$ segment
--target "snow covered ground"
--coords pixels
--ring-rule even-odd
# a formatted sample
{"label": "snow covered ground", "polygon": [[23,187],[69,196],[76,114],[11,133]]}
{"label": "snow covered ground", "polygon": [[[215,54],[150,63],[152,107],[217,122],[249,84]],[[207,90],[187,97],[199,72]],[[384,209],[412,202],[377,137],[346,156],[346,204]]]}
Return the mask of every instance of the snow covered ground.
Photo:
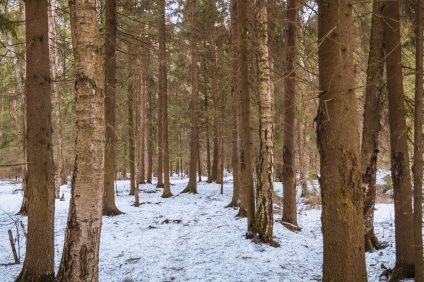
{"label": "snow covered ground", "polygon": [[[133,206],[133,197],[129,195],[129,181],[117,181],[118,194],[116,198],[117,205],[125,214],[114,217],[103,217],[99,268],[101,281],[247,281],[320,281],[322,277],[322,240],[320,216],[322,211],[305,205],[299,205],[298,220],[303,231],[295,233],[289,231],[276,222],[274,226],[274,237],[282,246],[278,248],[253,243],[245,239],[246,219],[235,219],[236,209],[223,208],[230,202],[232,191],[232,178],[225,179],[224,192],[221,196],[219,184],[198,183],[198,194],[178,194],[184,189],[188,179],[171,178],[173,197],[168,199],[161,199],[161,190],[152,185],[140,185],[140,201],[142,205],[137,208]],[[0,281],[14,281],[20,270],[22,265],[3,265],[14,261],[7,233],[8,228],[12,230],[16,239],[17,234],[14,221],[27,223],[27,218],[15,215],[21,205],[22,195],[19,184],[0,180],[0,265]],[[395,257],[394,234],[394,213],[392,204],[380,204],[376,205],[375,226],[378,238],[389,245],[386,249],[366,255],[369,281],[379,281],[379,277],[382,272],[381,265],[393,268]],[[62,186],[66,201],[56,201],[55,233],[56,256],[55,260],[57,269],[61,256],[70,195],[70,188]],[[20,256],[23,263],[25,252],[25,240],[20,226]],[[276,183],[277,190],[281,190],[281,183]],[[281,215],[275,215],[275,220],[281,219]]]}

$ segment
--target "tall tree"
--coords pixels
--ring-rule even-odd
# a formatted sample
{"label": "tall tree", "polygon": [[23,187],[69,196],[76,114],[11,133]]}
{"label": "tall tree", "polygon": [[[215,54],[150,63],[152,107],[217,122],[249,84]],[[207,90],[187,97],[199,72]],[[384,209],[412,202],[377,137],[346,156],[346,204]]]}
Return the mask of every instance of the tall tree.
{"label": "tall tree", "polygon": [[327,1],[319,0],[318,5],[318,25],[319,91],[319,107],[317,115],[317,143],[320,155],[320,174],[319,183],[321,188],[322,206],[323,258],[323,281],[345,281],[347,276],[350,281],[367,281],[363,236],[361,175],[360,168],[360,148],[358,126],[358,122],[356,118],[356,104],[353,67],[353,46],[352,42],[353,34],[352,7],[351,2],[345,0],[337,1]]}
{"label": "tall tree", "polygon": [[384,83],[383,79],[384,67],[383,32],[384,32],[383,23],[383,18],[381,14],[382,2],[374,0],[373,3],[373,8],[370,39],[370,45],[367,70],[367,79],[365,93],[364,118],[361,147],[362,175],[362,179],[364,191],[364,207],[363,212],[365,251],[370,251],[381,248],[381,246],[374,232],[374,215],[376,191],[376,180],[378,151],[378,141],[381,125],[380,125]]}
{"label": "tall tree", "polygon": [[191,67],[192,77],[192,85],[191,108],[191,128],[190,151],[189,182],[187,186],[182,192],[197,193],[196,171],[198,159],[198,148],[199,144],[198,135],[198,122],[199,118],[198,105],[199,88],[198,77],[198,57],[197,34],[197,0],[191,0],[191,48],[191,57],[192,63]]}
{"label": "tall tree", "polygon": [[297,37],[298,15],[298,0],[288,0],[286,9],[287,17],[286,37],[284,85],[284,108],[283,112],[284,118],[283,125],[284,123],[283,158],[283,170],[282,174],[283,188],[283,214],[282,221],[285,226],[291,230],[299,230],[297,220],[296,189],[296,179],[295,156],[296,146],[295,139],[296,127],[295,123],[296,101],[296,65],[297,45],[296,41]]}
{"label": "tall tree", "polygon": [[168,120],[168,111],[167,106],[168,102],[167,93],[167,74],[166,41],[166,27],[165,23],[166,17],[165,11],[166,5],[166,0],[160,0],[160,8],[159,12],[160,16],[159,27],[159,95],[161,98],[162,118],[163,140],[163,157],[164,185],[164,189],[163,193],[161,197],[166,198],[173,196],[170,189],[170,165],[169,151],[169,147]]}
{"label": "tall tree", "polygon": [[413,222],[409,158],[407,142],[407,129],[405,115],[404,100],[403,79],[402,75],[400,33],[399,0],[393,0],[384,2],[383,10],[384,24],[384,45],[386,56],[386,66],[388,97],[389,111],[390,139],[391,171],[394,191],[395,223],[396,261],[391,280],[395,281],[403,277],[413,277],[414,271],[413,228]]}
{"label": "tall tree", "polygon": [[231,132],[232,136],[232,159],[231,163],[233,171],[233,194],[231,202],[227,207],[235,207],[239,205],[240,199],[241,182],[240,173],[240,142],[239,137],[240,133],[239,128],[239,89],[240,91],[239,82],[238,55],[238,32],[237,9],[237,0],[231,0],[230,8],[231,16],[231,24],[230,28],[231,34],[231,57],[232,68],[231,87],[232,107],[233,111],[232,130]]}
{"label": "tall tree", "polygon": [[415,275],[415,281],[424,281],[423,241],[422,235],[422,195],[423,159],[422,155],[423,149],[423,140],[422,136],[423,118],[423,74],[423,10],[423,5],[422,0],[416,0],[416,21],[415,25],[416,41],[416,64],[415,87],[415,99],[414,122],[414,163],[413,167],[414,183],[414,241]]}
{"label": "tall tree", "polygon": [[136,185],[135,172],[135,138],[134,131],[135,133],[134,110],[134,103],[136,92],[135,80],[136,74],[136,68],[137,64],[135,62],[137,61],[136,56],[134,53],[132,44],[127,43],[128,60],[127,67],[128,72],[127,83],[127,99],[128,121],[128,142],[129,154],[130,176],[130,194],[135,196],[137,203],[138,191],[138,185]]}
{"label": "tall tree", "polygon": [[237,13],[238,17],[240,35],[239,36],[239,56],[240,84],[241,119],[242,141],[241,166],[241,174],[243,193],[246,200],[245,205],[247,216],[247,225],[248,237],[253,236],[252,232],[254,227],[255,207],[253,175],[253,163],[252,150],[251,123],[249,86],[248,73],[247,48],[248,43],[247,34],[247,0],[240,0],[238,3],[238,9]]}
{"label": "tall tree", "polygon": [[52,89],[54,101],[54,116],[55,114],[54,132],[56,136],[57,144],[57,155],[55,163],[56,167],[55,174],[55,197],[58,198],[60,197],[60,187],[63,183],[62,175],[63,165],[63,155],[62,151],[63,147],[62,126],[60,108],[59,83],[58,81],[59,77],[58,66],[59,68],[59,62],[57,41],[56,24],[56,0],[51,0],[49,10],[49,30],[51,66],[52,84]]}
{"label": "tall tree", "polygon": [[121,212],[116,206],[115,202],[114,185],[116,169],[116,139],[115,135],[116,129],[116,92],[115,88],[116,82],[116,33],[117,29],[116,8],[116,0],[107,0],[105,10],[106,10],[105,29],[105,103],[105,123],[106,127],[105,132],[106,146],[105,144],[104,188],[103,215],[111,216],[121,214]]}
{"label": "tall tree", "polygon": [[25,261],[17,281],[54,281],[54,275],[54,190],[54,172],[52,144],[51,103],[48,34],[48,1],[29,0],[25,2],[26,44],[26,83],[28,134],[28,186],[26,192],[28,199],[28,231]]}
{"label": "tall tree", "polygon": [[71,24],[72,38],[75,61],[76,122],[77,132],[75,154],[75,164],[72,181],[70,205],[63,252],[57,279],[59,281],[98,281],[98,270],[100,235],[101,230],[104,182],[105,125],[104,110],[104,77],[98,23],[96,17],[96,0],[77,0],[70,2]]}
{"label": "tall tree", "polygon": [[144,66],[146,78],[146,111],[146,133],[147,145],[146,143],[147,151],[147,167],[146,171],[147,171],[146,179],[147,183],[152,183],[153,165],[153,99],[152,97],[153,95],[150,70],[151,59],[150,52],[150,28],[151,24],[150,21],[147,25],[146,30],[147,35],[146,36],[145,52],[146,52],[145,64]]}
{"label": "tall tree", "polygon": [[259,123],[260,147],[259,158],[257,168],[257,181],[256,190],[257,208],[255,218],[255,234],[258,240],[264,242],[274,243],[273,236],[273,206],[272,202],[273,184],[273,164],[274,154],[273,149],[274,143],[273,99],[271,91],[271,87],[269,61],[268,36],[267,7],[267,0],[255,0],[256,27],[257,63],[257,70],[258,74],[257,85],[257,89],[259,96],[259,111],[260,125]]}

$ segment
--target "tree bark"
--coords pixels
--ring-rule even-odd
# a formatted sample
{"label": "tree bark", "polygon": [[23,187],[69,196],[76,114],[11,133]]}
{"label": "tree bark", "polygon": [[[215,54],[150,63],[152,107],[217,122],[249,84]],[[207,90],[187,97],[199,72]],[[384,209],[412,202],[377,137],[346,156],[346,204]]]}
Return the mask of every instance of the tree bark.
{"label": "tree bark", "polygon": [[147,172],[146,179],[147,183],[152,183],[153,165],[153,101],[152,96],[153,96],[151,84],[150,65],[151,61],[150,60],[150,34],[149,36],[150,28],[150,22],[147,27],[146,50],[147,55],[145,63],[146,77],[146,88],[147,102],[146,115],[147,113],[146,122],[146,128],[147,150]]}
{"label": "tree bark", "polygon": [[116,111],[116,90],[115,86],[116,76],[116,32],[117,28],[116,9],[116,0],[106,0],[105,39],[105,106],[105,123],[106,127],[105,134],[106,143],[105,147],[104,176],[104,188],[103,211],[103,215],[112,216],[121,214],[121,211],[116,207],[115,198],[114,186],[116,166]]}
{"label": "tree bark", "polygon": [[167,66],[166,37],[165,12],[166,4],[165,0],[161,0],[159,13],[160,13],[159,28],[159,96],[161,97],[162,105],[162,113],[163,145],[163,156],[164,190],[161,198],[168,198],[174,196],[171,192],[170,185],[170,167],[169,154],[168,125],[167,92]]}
{"label": "tree bark", "polygon": [[241,173],[243,192],[245,196],[246,200],[247,225],[248,237],[252,236],[251,232],[253,229],[255,221],[255,203],[254,194],[253,171],[252,144],[250,117],[250,100],[249,89],[248,72],[247,49],[247,0],[240,0],[238,3],[238,18],[240,34],[240,50],[239,54],[240,58],[239,64],[240,74],[240,86],[241,116],[242,138],[241,170]]}
{"label": "tree bark", "polygon": [[394,193],[395,223],[396,263],[391,280],[396,281],[404,277],[413,277],[414,273],[413,225],[410,173],[409,164],[409,158],[407,142],[407,131],[405,115],[403,82],[401,64],[400,26],[399,17],[399,0],[384,2],[383,12],[384,22],[384,45],[386,56],[386,65],[389,113],[391,160],[391,169]]}
{"label": "tree bark", "polygon": [[[283,215],[282,220],[284,225],[291,230],[294,226],[298,226],[297,219],[296,188],[296,178],[295,155],[296,148],[295,137],[296,128],[295,127],[296,99],[296,63],[297,45],[296,40],[297,36],[298,16],[298,0],[288,0],[286,12],[287,14],[286,43],[285,56],[286,54],[284,80],[284,108],[283,112],[284,117],[283,126],[284,130],[283,149],[283,170],[282,174],[283,190]],[[293,228],[298,230],[299,228]]]}
{"label": "tree bark", "polygon": [[413,167],[414,193],[414,245],[415,281],[424,281],[423,241],[422,226],[422,197],[423,159],[422,155],[423,149],[423,140],[422,136],[423,120],[423,55],[423,5],[422,0],[417,0],[416,5],[416,21],[415,25],[416,41],[416,65],[415,88],[414,130],[414,163]]}
{"label": "tree bark", "polygon": [[363,236],[362,201],[360,151],[358,124],[356,117],[356,100],[354,91],[353,54],[353,33],[352,6],[350,2],[345,0],[337,1],[327,1],[319,0],[318,23],[319,93],[319,107],[317,117],[317,143],[320,155],[321,168],[319,181],[321,189],[322,205],[322,227],[324,248],[323,253],[323,281],[345,281],[347,277],[351,281],[367,281]]}
{"label": "tree bark", "polygon": [[231,0],[231,27],[231,43],[232,69],[231,86],[232,106],[233,112],[232,119],[232,153],[231,151],[232,158],[233,180],[233,193],[231,202],[226,207],[236,207],[240,205],[240,187],[241,183],[240,174],[240,147],[239,134],[240,136],[239,127],[239,104],[240,78],[238,66],[238,33],[237,10],[237,0]]}
{"label": "tree bark", "polygon": [[54,206],[55,202],[54,183],[54,171],[52,143],[51,102],[48,33],[48,1],[27,0],[25,4],[26,34],[26,84],[28,132],[28,186],[26,192],[28,199],[28,232],[24,265],[16,281],[54,281]]}
{"label": "tree bark", "polygon": [[255,238],[261,242],[274,243],[273,236],[273,206],[272,202],[273,184],[273,136],[274,132],[273,111],[273,100],[271,91],[271,87],[269,63],[268,34],[267,9],[267,0],[255,0],[256,25],[257,65],[258,78],[257,81],[257,89],[259,97],[259,111],[260,125],[259,123],[260,147],[259,158],[257,168],[257,179],[256,192],[257,208],[255,218]]}
{"label": "tree bark", "polygon": [[[138,196],[138,184],[136,188],[135,169],[135,143],[134,134],[135,130],[134,115],[134,111],[133,107],[136,87],[135,86],[135,81],[134,77],[136,71],[134,66],[136,61],[136,56],[132,52],[132,47],[128,42],[128,78],[127,83],[128,87],[127,89],[127,93],[128,125],[128,139],[129,155],[130,177],[130,195],[134,195],[136,200]],[[137,207],[137,202],[135,204]]]}
{"label": "tree bark", "polygon": [[378,139],[381,128],[380,123],[384,83],[383,79],[384,67],[383,32],[384,32],[383,23],[383,19],[381,14],[382,2],[377,1],[373,1],[373,5],[372,22],[370,40],[370,46],[367,71],[367,80],[365,92],[364,120],[363,125],[361,154],[362,164],[362,178],[364,193],[364,207],[363,211],[365,251],[369,251],[382,248],[374,232],[374,215],[376,191],[376,180],[378,149]]}
{"label": "tree bark", "polygon": [[191,0],[191,17],[192,21],[191,30],[191,54],[192,64],[191,68],[192,72],[192,86],[191,109],[191,129],[190,152],[190,159],[189,178],[189,182],[187,186],[182,192],[197,193],[197,187],[196,174],[197,162],[198,146],[199,142],[198,137],[198,121],[199,117],[198,108],[198,65],[197,67],[198,59],[197,34],[197,0]]}
{"label": "tree bark", "polygon": [[62,258],[57,277],[57,281],[98,281],[98,270],[100,235],[101,230],[104,182],[105,121],[104,116],[104,77],[98,23],[96,19],[96,1],[76,0],[70,2],[72,40],[73,44],[75,61],[75,81],[77,129],[75,165],[72,182],[70,206]]}
{"label": "tree bark", "polygon": [[62,148],[63,150],[62,130],[62,126],[60,108],[59,83],[58,81],[59,77],[58,68],[59,64],[58,51],[56,29],[56,0],[51,0],[49,10],[49,32],[50,46],[51,68],[52,84],[52,88],[54,103],[54,113],[55,115],[54,132],[56,136],[57,144],[57,155],[55,163],[56,168],[55,173],[55,195],[56,199],[60,199],[60,187],[62,184],[63,157]]}

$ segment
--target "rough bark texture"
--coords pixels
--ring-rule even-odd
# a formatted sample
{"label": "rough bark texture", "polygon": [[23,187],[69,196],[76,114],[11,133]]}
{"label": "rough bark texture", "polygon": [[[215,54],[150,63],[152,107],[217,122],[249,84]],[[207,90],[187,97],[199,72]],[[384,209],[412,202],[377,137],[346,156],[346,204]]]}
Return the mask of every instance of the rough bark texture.
{"label": "rough bark texture", "polygon": [[[254,226],[255,208],[253,173],[252,143],[250,119],[250,103],[249,88],[248,73],[247,50],[247,0],[240,0],[238,3],[238,17],[240,36],[240,50],[239,54],[240,58],[239,64],[240,74],[240,90],[241,112],[242,141],[241,168],[241,173],[243,192],[246,199],[245,205],[247,217],[247,228],[248,232],[252,231]],[[249,238],[252,234],[248,234]]]}
{"label": "rough bark texture", "polygon": [[59,281],[98,281],[98,270],[100,235],[101,230],[104,183],[105,122],[104,117],[104,77],[100,41],[96,16],[96,5],[94,0],[75,0],[70,3],[71,25],[75,62],[75,71],[76,79],[75,83],[77,127],[75,166],[73,174],[70,205],[63,252],[57,279]]}
{"label": "rough bark texture", "polygon": [[296,100],[296,60],[297,46],[296,42],[297,34],[297,22],[298,15],[297,0],[288,0],[286,12],[287,14],[286,43],[285,56],[286,54],[284,80],[284,117],[283,126],[284,130],[283,149],[283,169],[282,173],[283,191],[283,215],[282,219],[283,223],[289,223],[284,226],[292,228],[292,226],[297,226],[296,182],[295,151],[296,151],[295,136],[296,129],[295,124]]}
{"label": "rough bark texture", "polygon": [[134,115],[134,108],[133,110],[134,103],[134,99],[136,95],[135,79],[136,67],[136,58],[135,54],[132,54],[133,50],[131,45],[128,45],[128,63],[127,67],[128,69],[127,92],[128,126],[128,140],[129,156],[130,178],[130,195],[134,195],[137,201],[138,194],[138,190],[136,186],[135,171],[135,143],[134,134],[135,130]]}
{"label": "rough bark texture", "polygon": [[[163,64],[161,56],[162,56],[160,47],[164,46],[159,46],[159,70],[158,93],[158,108],[157,115],[158,113],[157,122],[157,188],[164,188],[163,175],[163,155],[164,151],[163,144],[163,105],[164,79],[165,79],[163,71],[165,66]],[[159,43],[161,45],[162,34],[161,30],[162,20],[162,16],[160,16],[159,35],[160,36]],[[160,11],[162,15],[162,8]]]}
{"label": "rough bark texture", "polygon": [[[146,63],[147,55],[145,46],[143,46],[141,57],[140,80],[140,104],[139,137],[140,142],[139,145],[139,163],[138,184],[145,184],[146,166],[146,153],[145,155],[146,147],[146,107],[147,85],[147,75]],[[146,25],[143,21],[141,25],[141,29],[144,33],[146,29]]]}
{"label": "rough bark texture", "polygon": [[367,80],[365,92],[364,120],[363,125],[361,154],[362,164],[362,176],[364,199],[363,219],[364,221],[364,233],[365,251],[371,251],[382,248],[374,232],[374,215],[376,191],[376,180],[378,149],[378,139],[381,128],[380,124],[384,82],[383,80],[384,66],[383,34],[384,30],[383,25],[383,19],[381,14],[382,2],[374,0],[373,7],[369,54],[367,70]]}
{"label": "rough bark texture", "polygon": [[199,117],[198,108],[198,68],[197,64],[198,60],[197,35],[197,0],[191,0],[191,17],[192,21],[191,32],[191,46],[192,68],[192,87],[191,110],[191,129],[190,152],[189,183],[183,192],[197,193],[196,169],[197,167],[198,145],[199,144],[198,135],[198,121]]}
{"label": "rough bark texture", "polygon": [[259,123],[260,147],[259,158],[257,166],[257,177],[256,194],[257,208],[255,218],[255,238],[263,242],[273,242],[273,206],[272,202],[273,184],[273,140],[274,136],[273,107],[273,101],[271,91],[269,61],[268,38],[267,9],[267,0],[255,0],[256,23],[257,65],[257,89],[259,97],[259,111],[260,125]]}
{"label": "rough bark texture", "polygon": [[28,199],[28,234],[26,244],[26,253],[24,265],[17,281],[54,281],[54,275],[54,173],[52,141],[51,104],[49,58],[47,1],[29,0],[25,2],[26,28],[26,84],[28,132],[28,172],[29,178],[26,192]]}
{"label": "rough bark texture", "polygon": [[239,121],[239,89],[240,91],[239,83],[240,79],[238,65],[238,35],[237,12],[237,0],[231,0],[231,44],[232,66],[232,76],[231,85],[232,105],[233,112],[232,129],[232,153],[231,151],[232,158],[233,180],[233,194],[232,199],[230,203],[227,207],[237,207],[240,203],[240,187],[241,183],[240,172],[240,160]]}
{"label": "rough bark texture", "polygon": [[115,88],[116,74],[116,30],[117,26],[116,17],[116,0],[106,0],[105,39],[105,123],[106,127],[105,134],[106,141],[105,150],[104,185],[103,215],[111,216],[121,214],[121,211],[116,207],[115,200],[114,186],[116,167],[116,139],[115,135],[116,127],[115,111],[116,105],[116,92]]}
{"label": "rough bark texture", "polygon": [[152,92],[150,79],[151,79],[149,72],[150,64],[150,48],[148,48],[150,42],[150,37],[148,37],[147,41],[146,50],[147,54],[145,69],[147,70],[146,85],[147,105],[146,112],[147,116],[146,121],[146,128],[147,150],[147,167],[146,171],[147,171],[146,179],[147,183],[152,183],[153,165],[153,103],[152,98],[153,94]]}
{"label": "rough bark texture", "polygon": [[166,5],[165,0],[161,0],[160,5],[159,40],[159,96],[161,96],[162,104],[162,113],[163,145],[163,155],[164,189],[163,193],[161,197],[166,199],[174,195],[171,193],[170,184],[170,159],[169,155],[168,124],[167,96],[167,69],[166,46],[166,36],[165,13],[165,9]]}
{"label": "rough bark texture", "polygon": [[363,236],[363,222],[362,218],[363,196],[361,185],[361,172],[358,124],[356,117],[356,101],[354,87],[352,31],[353,27],[351,3],[347,0],[335,1],[319,0],[318,22],[319,90],[319,105],[317,117],[317,142],[320,155],[321,165],[319,182],[321,187],[322,207],[323,257],[323,281],[367,281]]}
{"label": "rough bark texture", "polygon": [[409,158],[407,142],[407,131],[405,115],[403,82],[401,64],[400,26],[399,17],[399,1],[386,1],[383,8],[384,24],[384,46],[386,55],[386,65],[388,96],[389,110],[390,138],[391,162],[391,167],[394,195],[395,217],[396,265],[391,279],[395,281],[402,277],[409,277],[413,276],[414,270],[413,233],[413,222]]}
{"label": "rough bark texture", "polygon": [[56,31],[56,0],[51,0],[49,10],[49,29],[51,68],[52,83],[52,88],[54,103],[54,113],[55,117],[54,128],[54,132],[57,142],[57,149],[55,164],[56,168],[55,173],[55,195],[56,199],[60,198],[60,186],[66,183],[62,183],[63,157],[62,149],[63,145],[62,134],[62,126],[60,108],[59,83],[58,81],[59,77],[58,68],[59,64],[58,51]]}
{"label": "rough bark texture", "polygon": [[422,211],[423,159],[422,155],[423,147],[422,129],[423,127],[423,77],[423,4],[422,0],[417,0],[416,9],[416,24],[415,28],[416,38],[416,63],[415,92],[414,130],[414,163],[413,167],[414,183],[414,255],[415,261],[415,281],[424,281],[423,241],[422,226]]}

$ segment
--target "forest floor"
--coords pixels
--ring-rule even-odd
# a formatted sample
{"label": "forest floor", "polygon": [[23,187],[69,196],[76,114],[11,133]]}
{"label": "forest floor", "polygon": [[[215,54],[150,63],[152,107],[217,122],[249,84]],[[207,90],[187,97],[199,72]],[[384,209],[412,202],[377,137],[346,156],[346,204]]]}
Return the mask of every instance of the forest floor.
{"label": "forest floor", "polygon": [[[277,221],[282,218],[278,211],[275,215],[274,238],[282,247],[276,248],[262,244],[257,244],[245,239],[246,219],[236,219],[237,210],[224,207],[230,202],[232,194],[232,177],[225,178],[224,194],[220,194],[220,185],[216,184],[198,183],[198,194],[180,194],[189,180],[173,177],[171,189],[174,197],[167,199],[160,198],[162,191],[149,184],[140,186],[140,207],[133,207],[134,197],[129,195],[129,181],[117,181],[118,196],[116,198],[117,207],[125,214],[113,217],[103,217],[101,240],[99,269],[100,281],[114,282],[129,281],[294,281],[322,281],[322,256],[321,211],[319,205],[303,204],[299,198],[298,221],[302,230],[296,234],[286,229]],[[27,218],[16,215],[22,200],[21,184],[8,181],[0,181],[0,281],[5,282],[14,281],[23,265],[4,265],[14,261],[7,233],[10,228],[16,239],[19,232],[19,250],[22,263],[25,255],[25,240],[20,222],[27,227]],[[375,228],[378,238],[389,246],[383,250],[365,254],[369,281],[379,281],[383,266],[390,268],[394,266],[395,255],[394,234],[394,213],[393,204],[377,204],[375,214]],[[56,200],[55,227],[55,257],[56,271],[60,261],[64,238],[70,194],[70,187],[62,186],[61,193],[65,193],[65,201]],[[275,182],[276,193],[281,194],[282,184]],[[277,202],[274,207],[279,210]]]}

